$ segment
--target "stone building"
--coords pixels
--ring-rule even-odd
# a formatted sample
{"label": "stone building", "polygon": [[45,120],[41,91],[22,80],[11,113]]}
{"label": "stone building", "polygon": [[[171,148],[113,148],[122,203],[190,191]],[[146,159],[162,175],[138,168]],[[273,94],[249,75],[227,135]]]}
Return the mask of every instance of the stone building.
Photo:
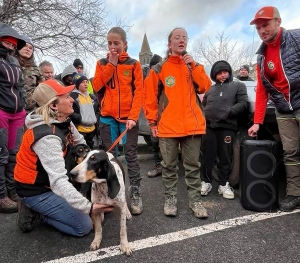
{"label": "stone building", "polygon": [[139,60],[141,64],[142,65],[149,64],[151,59],[153,55],[153,53],[151,51],[147,37],[145,32],[141,48],[141,51],[139,53]]}

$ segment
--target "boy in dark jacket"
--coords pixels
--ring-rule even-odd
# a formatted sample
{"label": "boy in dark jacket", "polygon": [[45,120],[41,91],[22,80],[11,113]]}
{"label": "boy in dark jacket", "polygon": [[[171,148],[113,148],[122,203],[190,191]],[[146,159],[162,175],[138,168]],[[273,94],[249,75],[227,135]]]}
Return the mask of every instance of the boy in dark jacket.
{"label": "boy in dark jacket", "polygon": [[201,167],[201,195],[207,195],[212,188],[211,182],[212,180],[212,169],[217,155],[218,159],[217,168],[218,168],[219,184],[218,192],[228,199],[234,199],[234,194],[233,190],[229,185],[228,181],[232,166],[233,153],[232,148],[233,142],[235,138],[237,130],[237,116],[247,110],[247,102],[248,98],[245,84],[241,82],[234,82],[233,79],[232,69],[229,63],[223,60],[216,62],[212,67],[210,75],[211,78],[215,83],[208,92],[204,95],[203,102],[207,128],[206,133],[203,137]]}

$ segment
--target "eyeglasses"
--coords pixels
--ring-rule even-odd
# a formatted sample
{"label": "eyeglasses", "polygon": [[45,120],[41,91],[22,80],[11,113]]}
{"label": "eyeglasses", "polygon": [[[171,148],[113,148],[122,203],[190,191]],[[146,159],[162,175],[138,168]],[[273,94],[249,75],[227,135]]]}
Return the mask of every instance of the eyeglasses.
{"label": "eyeglasses", "polygon": [[7,41],[3,41],[3,39],[1,42],[3,45],[4,46],[7,48],[14,49],[18,48],[16,46],[16,45],[13,44]]}
{"label": "eyeglasses", "polygon": [[180,36],[178,35],[173,38],[173,39],[177,41],[180,41],[181,39],[186,42],[190,39],[186,36]]}

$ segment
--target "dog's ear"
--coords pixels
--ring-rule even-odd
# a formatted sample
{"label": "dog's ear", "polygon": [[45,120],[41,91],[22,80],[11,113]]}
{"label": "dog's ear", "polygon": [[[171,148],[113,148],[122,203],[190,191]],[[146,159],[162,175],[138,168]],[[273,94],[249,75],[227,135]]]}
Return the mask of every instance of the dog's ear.
{"label": "dog's ear", "polygon": [[120,190],[120,184],[115,170],[113,166],[108,159],[107,166],[108,164],[107,171],[107,180],[108,190],[108,194],[111,199],[113,199],[116,197]]}

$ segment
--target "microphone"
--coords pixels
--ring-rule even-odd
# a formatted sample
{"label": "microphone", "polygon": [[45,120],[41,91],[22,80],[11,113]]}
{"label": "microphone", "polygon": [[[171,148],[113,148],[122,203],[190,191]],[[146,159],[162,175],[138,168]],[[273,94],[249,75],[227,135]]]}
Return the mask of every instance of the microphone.
{"label": "microphone", "polygon": [[[183,57],[185,55],[188,54],[186,50],[183,50],[181,54],[182,54]],[[191,70],[191,66],[189,62],[187,65],[189,69],[190,70]]]}

